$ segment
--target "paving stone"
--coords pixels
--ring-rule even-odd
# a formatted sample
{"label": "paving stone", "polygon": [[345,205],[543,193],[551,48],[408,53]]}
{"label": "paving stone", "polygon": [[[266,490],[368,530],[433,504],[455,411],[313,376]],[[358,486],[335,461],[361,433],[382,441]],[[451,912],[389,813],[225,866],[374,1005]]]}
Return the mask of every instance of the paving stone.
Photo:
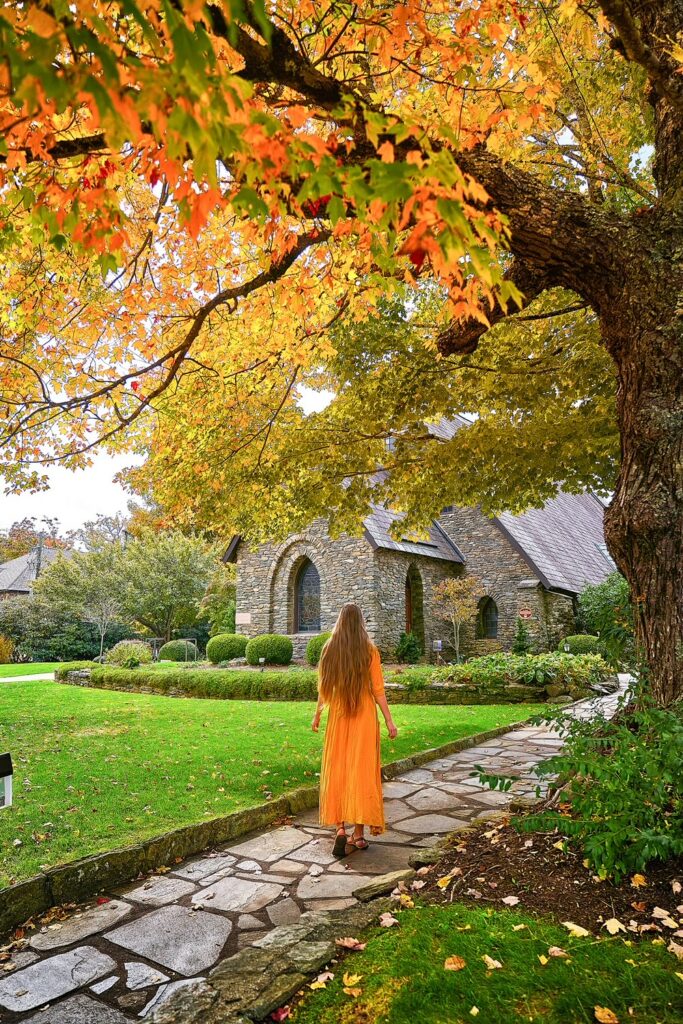
{"label": "paving stone", "polygon": [[237,863],[236,869],[245,872],[261,873],[263,869],[255,860],[245,859]]}
{"label": "paving stone", "polygon": [[193,903],[211,904],[211,909],[229,911],[239,911],[247,913],[259,910],[275,900],[282,892],[282,885],[249,879],[242,879],[234,877],[227,877],[208,888],[200,890],[192,899]]}
{"label": "paving stone", "polygon": [[268,907],[267,913],[270,920],[274,926],[293,924],[297,922],[301,914],[300,907],[289,897]]}
{"label": "paving stone", "polygon": [[156,1013],[172,997],[182,989],[199,989],[205,980],[204,978],[194,978],[190,979],[172,982],[161,986],[155,995],[146,1005],[140,1015],[142,1017],[148,1017],[153,1011]]}
{"label": "paving stone", "polygon": [[361,851],[339,861],[329,867],[328,871],[332,873],[347,873],[382,874],[406,866],[410,849],[404,845],[400,846],[383,845],[371,843],[367,850]]}
{"label": "paving stone", "polygon": [[306,875],[298,884],[296,895],[301,899],[345,898],[351,896],[356,888],[371,880],[371,876],[361,875],[353,872],[342,874],[327,874],[316,879]]}
{"label": "paving stone", "polygon": [[285,826],[263,834],[230,848],[230,853],[251,858],[265,862],[272,862],[290,853],[308,842],[310,838],[300,830],[289,826]]}
{"label": "paving stone", "polygon": [[352,897],[341,899],[331,899],[309,900],[305,901],[306,910],[317,912],[317,911],[338,910],[346,909],[359,903],[356,899]]}
{"label": "paving stone", "polygon": [[491,806],[500,806],[509,803],[510,797],[508,793],[492,790],[486,788],[475,794],[473,792],[471,799],[476,802],[485,804]]}
{"label": "paving stone", "polygon": [[382,788],[385,799],[402,798],[415,792],[420,788],[418,784],[412,783],[407,783],[395,781],[391,781],[383,784]]}
{"label": "paving stone", "polygon": [[68,998],[54,1006],[48,1007],[24,1019],[23,1024],[129,1024],[130,1019],[114,1008],[83,994]]}
{"label": "paving stone", "polygon": [[39,932],[31,937],[30,944],[34,949],[44,951],[78,942],[91,935],[111,927],[132,912],[132,907],[124,902],[112,900],[108,903],[94,907],[48,928],[45,932]]}
{"label": "paving stone", "polygon": [[261,930],[265,928],[265,923],[253,915],[247,914],[243,914],[238,919],[237,926],[240,931],[248,931]]}
{"label": "paving stone", "polygon": [[76,949],[44,959],[12,974],[0,982],[0,1006],[12,1011],[23,1012],[33,1009],[91,983],[111,972],[117,966],[112,959],[91,946],[83,946]]}
{"label": "paving stone", "polygon": [[264,937],[269,933],[265,925],[262,925],[262,931],[248,931],[239,933],[237,939],[237,950],[240,951],[245,948],[253,945],[254,941]]}
{"label": "paving stone", "polygon": [[396,777],[396,781],[403,782],[413,782],[423,784],[425,784],[433,782],[433,773],[425,769],[418,769],[412,770]]}
{"label": "paving stone", "polygon": [[152,906],[162,906],[174,902],[191,893],[196,891],[196,887],[191,881],[165,876],[153,876],[140,886],[124,893],[126,899]]}
{"label": "paving stone", "polygon": [[287,959],[299,970],[307,974],[317,971],[327,963],[336,954],[337,950],[333,942],[327,941],[306,941],[298,943],[287,951]]}
{"label": "paving stone", "polygon": [[38,954],[34,953],[29,950],[24,950],[13,953],[11,956],[11,962],[15,965],[17,969],[25,967],[39,959]]}
{"label": "paving stone", "polygon": [[257,1020],[263,1020],[273,1011],[287,1002],[306,982],[306,978],[304,974],[292,972],[280,975],[273,979],[268,986],[261,991],[257,999],[248,1006],[249,1016]]}
{"label": "paving stone", "polygon": [[385,844],[385,843],[397,845],[406,843],[406,836],[392,830],[393,829],[389,829],[379,835],[367,837],[369,842],[373,844]]}
{"label": "paving stone", "polygon": [[169,981],[168,976],[157,970],[141,962],[126,962],[124,965],[126,972],[126,987],[131,990],[136,990]]}
{"label": "paving stone", "polygon": [[201,911],[194,911],[178,906],[170,906],[147,914],[106,934],[105,938],[118,945],[180,974],[190,976],[205,970],[216,961],[232,929],[231,921],[221,916]]}
{"label": "paving stone", "polygon": [[309,842],[295,851],[292,856],[298,862],[302,862],[307,864],[314,863],[324,865],[335,862],[335,858],[332,853],[333,838],[331,833],[330,836],[318,839],[314,839]]}
{"label": "paving stone", "polygon": [[258,874],[246,874],[240,875],[236,872],[234,877],[239,877],[247,880],[251,880],[261,882],[272,882],[284,885],[292,884],[292,878],[290,875],[278,874],[267,872],[263,872]]}
{"label": "paving stone", "polygon": [[[300,922],[287,926],[279,926],[269,932],[262,938],[254,941],[254,947],[261,950],[286,949],[306,939],[313,929],[311,922]],[[228,971],[233,971],[239,964],[229,962],[216,969],[219,974],[223,975]]]}
{"label": "paving stone", "polygon": [[404,820],[396,825],[396,829],[415,835],[435,834],[449,832],[467,824],[464,820],[437,814],[425,814]]}
{"label": "paving stone", "polygon": [[119,996],[116,1001],[121,1008],[132,1012],[136,1014],[145,1007],[150,994],[143,991],[136,991],[134,992],[127,992]]}
{"label": "paving stone", "polygon": [[395,799],[393,800],[384,800],[384,811],[386,820],[392,824],[400,820],[413,814],[413,809],[401,800]]}
{"label": "paving stone", "polygon": [[229,855],[223,854],[219,856],[207,857],[192,861],[187,862],[182,868],[174,869],[173,874],[190,880],[199,881],[210,876],[217,876],[220,872],[227,873],[236,862],[236,858]]}
{"label": "paving stone", "polygon": [[90,990],[96,994],[101,994],[113,987],[118,981],[118,976],[115,975],[105,979],[90,986]]}
{"label": "paving stone", "polygon": [[353,896],[361,902],[366,902],[379,896],[391,893],[401,881],[408,881],[414,878],[416,873],[414,869],[410,868],[403,868],[377,877],[368,882],[353,891]]}
{"label": "paving stone", "polygon": [[271,869],[275,872],[279,872],[284,874],[297,875],[305,873],[308,869],[308,865],[297,861],[287,858],[278,861],[271,865]]}
{"label": "paving stone", "polygon": [[441,810],[449,808],[453,809],[456,805],[453,795],[438,789],[426,788],[407,798],[406,802],[412,808],[416,810]]}

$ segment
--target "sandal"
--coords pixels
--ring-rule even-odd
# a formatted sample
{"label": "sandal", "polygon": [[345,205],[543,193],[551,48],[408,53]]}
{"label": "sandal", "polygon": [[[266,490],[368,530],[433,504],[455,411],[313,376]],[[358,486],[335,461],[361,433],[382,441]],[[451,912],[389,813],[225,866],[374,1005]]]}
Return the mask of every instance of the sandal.
{"label": "sandal", "polygon": [[333,856],[339,859],[346,855],[347,836],[345,831],[339,831],[336,836],[334,845],[332,850]]}
{"label": "sandal", "polygon": [[348,838],[345,847],[345,855],[348,856],[355,850],[363,851],[369,849],[369,844],[364,837],[358,837],[352,836]]}

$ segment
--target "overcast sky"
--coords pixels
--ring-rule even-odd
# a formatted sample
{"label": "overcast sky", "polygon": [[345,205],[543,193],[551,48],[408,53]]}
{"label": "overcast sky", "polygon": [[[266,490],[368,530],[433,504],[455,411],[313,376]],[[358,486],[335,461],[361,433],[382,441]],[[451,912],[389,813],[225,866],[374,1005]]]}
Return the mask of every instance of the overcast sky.
{"label": "overcast sky", "polygon": [[[84,522],[92,520],[99,514],[114,515],[118,512],[126,512],[130,495],[114,480],[114,476],[123,468],[137,461],[133,455],[111,456],[102,451],[95,456],[91,468],[73,472],[57,466],[48,470],[51,485],[48,491],[9,496],[2,493],[2,481],[0,476],[0,530],[5,529],[23,518],[33,518],[40,520],[44,517],[57,519],[61,525],[61,532],[79,528]],[[307,388],[301,388],[301,404],[305,411],[310,412],[322,409],[332,397],[332,392],[315,392]]]}

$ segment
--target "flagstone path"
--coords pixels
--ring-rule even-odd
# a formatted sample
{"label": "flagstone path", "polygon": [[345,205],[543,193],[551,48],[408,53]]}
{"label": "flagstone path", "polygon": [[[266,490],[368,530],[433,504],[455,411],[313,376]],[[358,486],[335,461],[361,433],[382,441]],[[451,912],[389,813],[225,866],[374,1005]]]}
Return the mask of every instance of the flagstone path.
{"label": "flagstone path", "polygon": [[[220,961],[248,945],[259,944],[275,926],[294,924],[305,911],[341,909],[358,903],[353,893],[378,875],[407,867],[410,854],[420,847],[431,846],[444,835],[536,791],[535,765],[562,746],[558,735],[546,727],[523,726],[493,740],[431,762],[383,784],[388,831],[373,840],[369,849],[338,862],[332,857],[332,832],[317,826],[317,811],[304,812],[291,824],[248,837],[111,893],[109,902],[96,903],[33,934],[24,948],[14,954],[15,971],[0,975],[0,1020],[5,1024],[121,1024],[152,1015],[177,989],[203,977]],[[476,764],[493,773],[517,774],[519,778],[508,793],[491,791],[471,776]],[[575,705],[574,713],[584,718],[599,709],[609,715],[615,710],[619,693]]]}

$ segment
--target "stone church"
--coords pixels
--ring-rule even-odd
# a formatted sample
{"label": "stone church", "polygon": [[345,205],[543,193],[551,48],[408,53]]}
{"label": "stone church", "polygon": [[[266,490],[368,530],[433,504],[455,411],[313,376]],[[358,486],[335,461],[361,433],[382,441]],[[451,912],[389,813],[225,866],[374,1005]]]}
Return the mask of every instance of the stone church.
{"label": "stone church", "polygon": [[539,649],[555,648],[561,636],[575,632],[574,616],[577,596],[587,583],[598,583],[616,569],[603,540],[603,503],[591,493],[575,495],[562,492],[543,506],[520,515],[505,513],[490,519],[477,508],[446,507],[421,540],[391,530],[402,519],[397,513],[374,505],[364,522],[362,535],[331,538],[322,519],[280,544],[267,543],[252,549],[238,536],[233,538],[224,557],[237,566],[237,630],[251,636],[266,633],[288,634],[294,642],[294,658],[302,658],[310,636],[332,628],[342,603],[353,600],[362,607],[370,633],[386,661],[392,661],[402,631],[415,633],[427,658],[433,661],[441,645],[445,659],[449,657],[450,626],[436,614],[433,597],[435,585],[447,578],[471,573],[479,582],[482,596],[471,622],[461,630],[461,651],[470,656],[511,648],[518,617],[522,617]]}

